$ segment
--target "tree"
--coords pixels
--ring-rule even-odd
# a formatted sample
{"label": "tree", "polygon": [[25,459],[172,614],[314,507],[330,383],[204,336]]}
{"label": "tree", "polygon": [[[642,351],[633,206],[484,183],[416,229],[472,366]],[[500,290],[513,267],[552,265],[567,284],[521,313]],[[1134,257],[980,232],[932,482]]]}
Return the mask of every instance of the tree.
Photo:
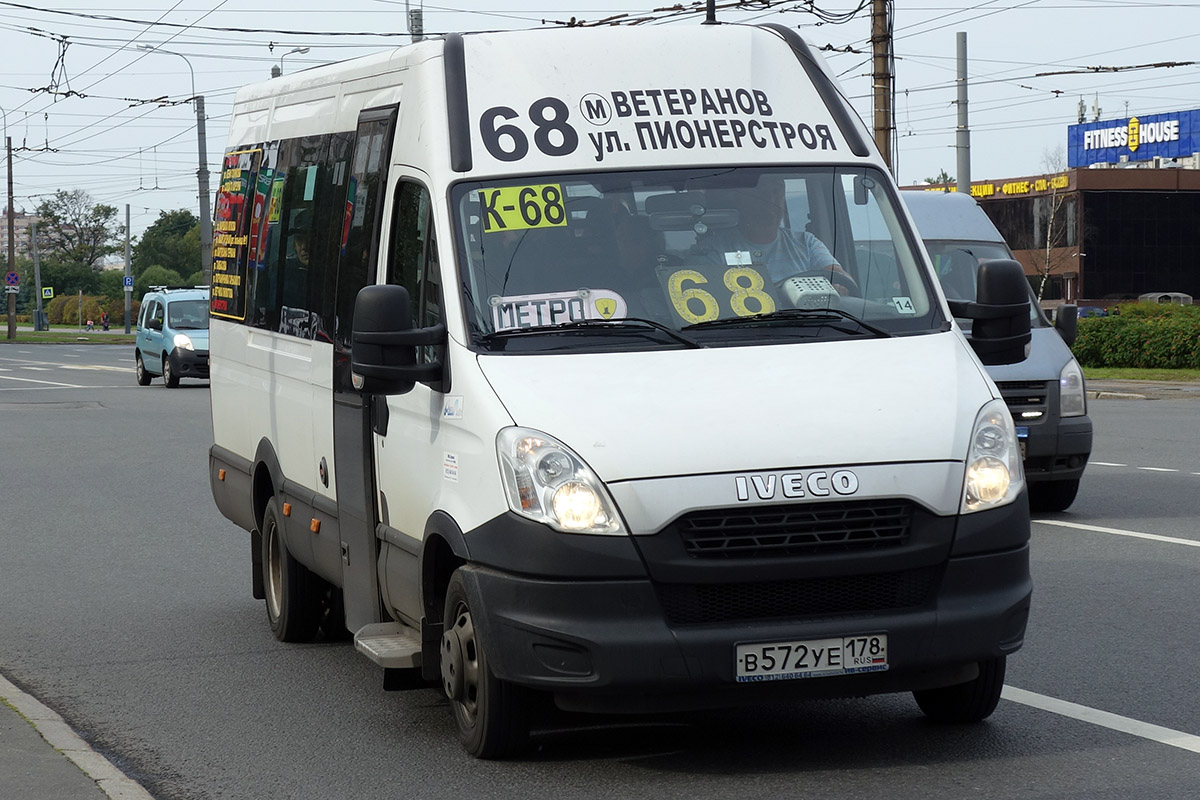
{"label": "tree", "polygon": [[190,275],[203,268],[200,262],[199,222],[193,213],[185,209],[161,211],[158,219],[145,230],[132,250],[132,274],[137,278],[150,267],[159,266],[182,275]]}
{"label": "tree", "polygon": [[944,168],[940,170],[938,175],[934,177],[928,177],[924,179],[926,184],[931,185],[943,185],[948,186],[956,183],[955,177],[949,175]]}
{"label": "tree", "polygon": [[118,243],[126,230],[117,220],[117,209],[112,206],[93,203],[87,191],[76,189],[71,191],[57,190],[52,198],[41,201],[36,212],[42,219],[41,230],[44,234],[46,247],[42,255],[47,263],[53,265],[75,265],[97,270],[103,258],[120,250],[122,245]]}
{"label": "tree", "polygon": [[[1044,247],[1044,256],[1039,271],[1040,277],[1036,291],[1038,302],[1042,300],[1051,274],[1064,260],[1061,248],[1067,244],[1069,235],[1062,212],[1066,194],[1059,191],[1057,182],[1051,181],[1049,196],[1035,203],[1035,227],[1039,247]],[[1053,176],[1065,170],[1065,157],[1061,147],[1056,150],[1047,149],[1043,154],[1043,169]]]}
{"label": "tree", "polygon": [[146,269],[141,276],[135,279],[135,292],[139,298],[148,291],[151,286],[181,286],[185,283],[178,272],[156,265]]}

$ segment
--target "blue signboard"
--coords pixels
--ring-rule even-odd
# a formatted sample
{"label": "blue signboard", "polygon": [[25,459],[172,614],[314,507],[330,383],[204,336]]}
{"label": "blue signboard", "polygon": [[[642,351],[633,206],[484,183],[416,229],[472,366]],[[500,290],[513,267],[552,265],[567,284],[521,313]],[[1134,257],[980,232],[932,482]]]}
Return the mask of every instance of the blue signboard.
{"label": "blue signboard", "polygon": [[1155,158],[1175,158],[1189,156],[1200,151],[1200,109],[1138,116],[1122,119],[1098,121],[1068,126],[1068,167],[1085,167],[1098,163],[1119,163],[1124,156],[1126,161],[1143,161]]}

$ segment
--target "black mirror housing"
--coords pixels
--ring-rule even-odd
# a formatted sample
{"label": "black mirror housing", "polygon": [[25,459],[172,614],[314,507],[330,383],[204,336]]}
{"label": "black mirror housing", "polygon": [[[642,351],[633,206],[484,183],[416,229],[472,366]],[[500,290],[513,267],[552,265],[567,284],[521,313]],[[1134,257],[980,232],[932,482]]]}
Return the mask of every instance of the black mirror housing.
{"label": "black mirror housing", "polygon": [[[354,387],[364,394],[395,395],[411,392],[417,382],[444,384],[444,355],[448,332],[443,324],[417,329],[412,327],[412,304],[406,287],[392,285],[373,285],[362,288],[356,297],[352,337],[351,376]],[[417,364],[417,346],[437,345],[443,357],[436,362]]]}
{"label": "black mirror housing", "polygon": [[976,302],[950,301],[951,312],[957,317],[967,318],[973,321],[969,342],[985,366],[1017,363],[1027,358],[1031,339],[1028,283],[1020,264],[1010,259],[996,259],[981,262],[978,267],[977,298]]}
{"label": "black mirror housing", "polygon": [[1055,314],[1054,326],[1068,347],[1073,346],[1077,338],[1078,324],[1078,307],[1073,304],[1066,304],[1058,307]]}

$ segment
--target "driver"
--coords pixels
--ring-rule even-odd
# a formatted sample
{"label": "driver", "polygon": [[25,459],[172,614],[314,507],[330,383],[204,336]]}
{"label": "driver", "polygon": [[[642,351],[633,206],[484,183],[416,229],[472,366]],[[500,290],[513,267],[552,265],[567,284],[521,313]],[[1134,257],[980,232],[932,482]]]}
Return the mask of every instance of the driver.
{"label": "driver", "polygon": [[[819,271],[833,272],[830,278],[839,294],[845,295],[850,291],[849,276],[838,263],[824,243],[808,231],[795,231],[782,227],[786,207],[784,179],[780,176],[763,175],[755,188],[738,188],[730,192],[730,202],[739,213],[739,225],[735,228],[722,228],[711,230],[702,242],[722,264],[736,264],[736,253],[749,253],[749,262],[766,266],[771,281],[776,285],[795,275]],[[846,277],[841,282],[837,279],[839,275]]]}

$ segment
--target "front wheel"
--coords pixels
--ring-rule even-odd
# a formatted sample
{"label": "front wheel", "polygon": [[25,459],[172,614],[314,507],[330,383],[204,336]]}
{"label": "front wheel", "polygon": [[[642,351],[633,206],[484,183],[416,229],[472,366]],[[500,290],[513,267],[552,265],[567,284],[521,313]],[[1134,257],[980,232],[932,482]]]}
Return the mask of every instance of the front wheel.
{"label": "front wheel", "polygon": [[990,716],[995,709],[1001,696],[1006,669],[1006,657],[1000,656],[979,663],[979,673],[976,678],[965,683],[934,689],[914,691],[914,697],[921,710],[931,719],[938,722],[957,723],[978,722]]}
{"label": "front wheel", "polygon": [[1073,502],[1076,497],[1080,483],[1079,479],[1070,480],[1029,483],[1029,498],[1031,510],[1041,512],[1058,512],[1065,511]]}
{"label": "front wheel", "polygon": [[443,688],[449,700],[463,747],[470,755],[483,759],[504,758],[520,752],[528,742],[527,698],[522,688],[497,679],[489,666],[487,647],[470,606],[461,569],[453,574],[448,586],[444,609],[444,632],[440,646],[441,674]]}
{"label": "front wheel", "polygon": [[164,355],[162,363],[162,379],[165,386],[169,388],[176,388],[179,384],[179,377],[173,370],[169,356]]}
{"label": "front wheel", "polygon": [[142,386],[148,386],[151,382],[151,375],[146,371],[144,362],[141,353],[137,353],[135,360],[135,370],[137,383]]}

